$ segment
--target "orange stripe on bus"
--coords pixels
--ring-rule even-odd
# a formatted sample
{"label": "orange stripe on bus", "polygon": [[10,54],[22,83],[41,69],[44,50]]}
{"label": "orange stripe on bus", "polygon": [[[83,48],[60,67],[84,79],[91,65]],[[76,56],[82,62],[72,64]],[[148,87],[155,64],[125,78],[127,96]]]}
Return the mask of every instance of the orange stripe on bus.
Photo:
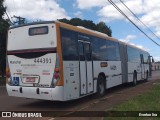
{"label": "orange stripe on bus", "polygon": [[60,31],[60,27],[59,23],[56,23],[56,27],[57,41],[57,52],[59,56],[60,64],[60,78],[57,84],[57,86],[63,86],[64,85],[64,81],[63,78],[64,80],[63,75],[63,61],[62,63],[63,59],[62,61],[62,55],[61,42]]}

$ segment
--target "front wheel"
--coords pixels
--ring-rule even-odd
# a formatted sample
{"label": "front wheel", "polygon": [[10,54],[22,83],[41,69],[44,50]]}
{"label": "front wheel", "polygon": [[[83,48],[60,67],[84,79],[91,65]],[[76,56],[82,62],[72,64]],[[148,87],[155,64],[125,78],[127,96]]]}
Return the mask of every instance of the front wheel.
{"label": "front wheel", "polygon": [[145,81],[148,81],[149,73],[147,70],[146,75]]}
{"label": "front wheel", "polygon": [[106,84],[105,86],[106,82],[105,84],[105,78],[101,76],[99,76],[97,82],[97,96],[100,97],[104,96],[105,94]]}

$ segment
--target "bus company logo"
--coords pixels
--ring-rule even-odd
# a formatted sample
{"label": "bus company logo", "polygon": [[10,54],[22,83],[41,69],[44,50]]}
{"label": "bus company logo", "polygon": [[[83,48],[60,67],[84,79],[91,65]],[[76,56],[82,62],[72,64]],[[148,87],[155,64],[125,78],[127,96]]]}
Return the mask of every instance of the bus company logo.
{"label": "bus company logo", "polygon": [[2,117],[11,117],[11,112],[2,112]]}
{"label": "bus company logo", "polygon": [[110,66],[111,71],[112,70],[116,70],[118,68],[114,65],[112,66]]}
{"label": "bus company logo", "polygon": [[10,64],[21,64],[21,61],[10,61]]}

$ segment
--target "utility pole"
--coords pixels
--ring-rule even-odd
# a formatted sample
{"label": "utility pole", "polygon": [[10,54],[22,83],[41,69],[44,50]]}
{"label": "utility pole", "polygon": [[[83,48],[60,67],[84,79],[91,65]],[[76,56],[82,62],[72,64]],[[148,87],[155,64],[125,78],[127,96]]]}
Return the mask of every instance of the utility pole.
{"label": "utility pole", "polygon": [[14,16],[16,15],[12,16],[18,20],[15,22],[14,21],[14,25],[16,23],[19,25],[25,24],[25,18],[18,16]]}

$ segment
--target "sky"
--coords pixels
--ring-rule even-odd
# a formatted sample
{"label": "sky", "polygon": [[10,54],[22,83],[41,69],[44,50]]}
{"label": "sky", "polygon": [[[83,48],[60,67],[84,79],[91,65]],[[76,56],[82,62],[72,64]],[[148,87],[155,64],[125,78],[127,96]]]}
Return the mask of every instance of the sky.
{"label": "sky", "polygon": [[[101,21],[105,22],[107,26],[109,26],[112,30],[112,37],[116,38],[121,41],[129,43],[146,50],[154,57],[155,61],[160,61],[160,46],[157,45],[148,38],[141,32],[123,16],[112,6],[108,0],[5,0],[5,5],[7,8],[7,12],[11,18],[15,15],[23,17],[30,21],[35,21],[40,20],[44,21],[62,19],[60,18],[65,18],[69,19],[77,17],[83,19],[91,20],[95,23],[97,23]],[[133,22],[137,25],[152,39],[160,45],[160,0],[122,0],[130,9],[146,26],[145,26],[138,21],[119,0],[112,0]],[[149,31],[151,30],[152,32]]]}

